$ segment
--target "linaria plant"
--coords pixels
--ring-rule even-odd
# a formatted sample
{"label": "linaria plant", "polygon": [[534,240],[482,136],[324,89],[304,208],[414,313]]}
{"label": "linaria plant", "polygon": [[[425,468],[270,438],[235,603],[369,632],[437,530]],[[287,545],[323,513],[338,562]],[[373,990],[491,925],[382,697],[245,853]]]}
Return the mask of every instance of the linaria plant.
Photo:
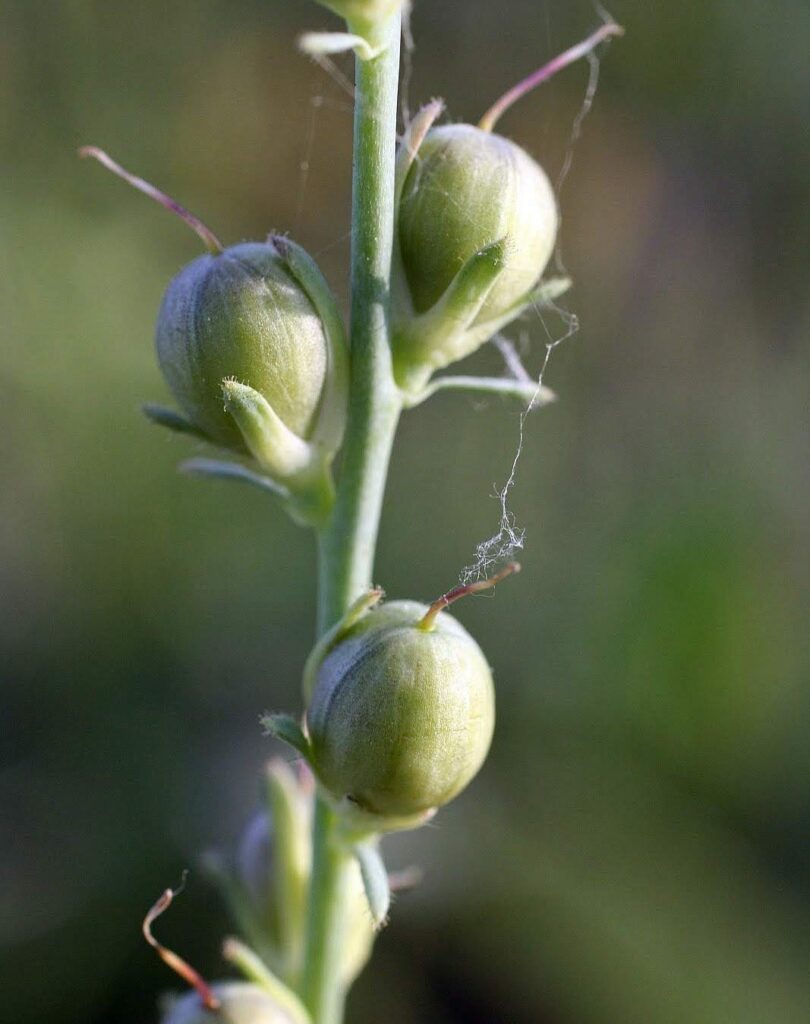
{"label": "linaria plant", "polygon": [[239,938],[226,939],[222,956],[243,978],[210,983],[153,937],[152,924],[176,894],[167,889],[147,915],[143,935],[192,988],[165,1008],[164,1024],[340,1024],[349,987],[370,956],[376,931],[387,922],[391,889],[414,879],[388,876],[379,846],[385,833],[420,827],[469,783],[486,759],[495,724],[492,672],[477,642],[445,609],[459,597],[489,587],[518,568],[513,562],[491,577],[460,585],[427,606],[412,600],[384,601],[382,591],[372,586],[374,554],[389,459],[400,414],[444,388],[503,394],[528,407],[542,403],[543,389],[526,379],[433,375],[474,352],[526,310],[546,306],[570,286],[568,280],[543,276],[555,246],[559,220],[556,198],[545,172],[519,145],[493,132],[500,117],[520,96],[621,30],[610,22],[514,87],[476,125],[440,123],[444,106],[436,99],[417,113],[397,142],[397,106],[403,0],[322,0],[345,24],[345,31],[308,33],[300,45],[312,55],[353,51],[356,59],[350,321],[347,331],[326,279],[304,249],[284,234],[227,247],[186,209],[93,146],[81,150],[182,218],[199,236],[207,251],[181,270],[167,287],[157,322],[157,359],[178,408],[144,407],[153,422],[209,443],[225,456],[184,462],[187,471],[251,484],[271,494],[298,524],[317,533],[319,560],[317,642],[303,669],[303,713],[266,715],[265,731],[293,747],[295,765],[275,760],[267,768],[265,809],[247,826],[234,861],[208,863],[229,901]]}

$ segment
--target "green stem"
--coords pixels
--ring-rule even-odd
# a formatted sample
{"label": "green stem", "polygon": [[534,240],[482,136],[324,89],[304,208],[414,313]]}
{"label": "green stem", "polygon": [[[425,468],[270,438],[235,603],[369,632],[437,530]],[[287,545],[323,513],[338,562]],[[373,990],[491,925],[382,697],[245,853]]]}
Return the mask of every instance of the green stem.
{"label": "green stem", "polygon": [[[357,59],[353,182],[351,352],[349,412],[341,475],[332,520],[319,536],[318,634],[322,634],[346,612],[354,600],[371,587],[377,536],[390,455],[402,403],[393,375],[390,342],[390,281],[394,234],[394,187],[401,17],[397,15],[379,29],[379,37],[371,41],[381,54],[370,60]],[[313,834],[314,854],[309,910],[303,995],[314,1024],[341,1024],[346,986],[341,974],[345,942],[347,881],[352,853],[339,842],[335,815],[323,798],[318,797]]]}
{"label": "green stem", "polygon": [[394,229],[394,189],[400,17],[396,16],[383,28],[385,49],[375,60],[357,60],[352,223],[352,292],[349,414],[340,482],[332,520],[320,537],[319,634],[334,624],[362,592],[371,587],[376,540],[391,449],[402,403],[392,372],[389,319],[390,279]]}
{"label": "green stem", "polygon": [[346,987],[342,972],[347,935],[348,917],[345,904],[348,876],[351,865],[351,853],[337,840],[335,814],[324,800],[319,798],[316,804],[313,832],[313,863],[309,905],[307,948],[304,983],[304,999],[314,1024],[338,1024],[342,1021]]}

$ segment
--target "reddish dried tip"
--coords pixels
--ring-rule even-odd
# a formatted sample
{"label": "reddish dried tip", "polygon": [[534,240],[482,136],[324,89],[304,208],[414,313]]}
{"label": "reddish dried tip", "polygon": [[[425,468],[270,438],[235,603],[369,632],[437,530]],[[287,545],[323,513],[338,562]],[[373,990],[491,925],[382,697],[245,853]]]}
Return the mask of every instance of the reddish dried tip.
{"label": "reddish dried tip", "polygon": [[178,202],[143,179],[127,171],[115,161],[103,150],[94,146],[84,146],[79,148],[78,155],[83,158],[92,157],[117,176],[158,203],[166,209],[180,217],[201,239],[211,254],[215,255],[223,252],[223,246],[214,233],[200,220]]}
{"label": "reddish dried tip", "polygon": [[184,889],[186,872],[184,872],[182,881],[177,890],[166,889],[145,916],[142,927],[144,939],[156,950],[163,961],[192,987],[196,990],[206,1007],[212,1010],[218,1010],[221,1004],[210,987],[198,972],[179,956],[158,942],[152,934],[151,925],[171,904],[173,900]]}
{"label": "reddish dried tip", "polygon": [[624,28],[612,21],[608,21],[584,40],[565,51],[520,82],[501,97],[487,112],[479,122],[479,127],[485,131],[492,131],[500,117],[513,105],[524,96],[568,65],[591,53],[599,44],[610,38],[624,35]]}
{"label": "reddish dried tip", "polygon": [[463,597],[491,588],[508,576],[520,571],[521,567],[518,562],[511,562],[502,570],[490,578],[459,586],[444,594],[431,605],[428,611],[418,624],[419,628],[425,631],[430,631],[434,626],[435,620],[439,613],[451,604]]}

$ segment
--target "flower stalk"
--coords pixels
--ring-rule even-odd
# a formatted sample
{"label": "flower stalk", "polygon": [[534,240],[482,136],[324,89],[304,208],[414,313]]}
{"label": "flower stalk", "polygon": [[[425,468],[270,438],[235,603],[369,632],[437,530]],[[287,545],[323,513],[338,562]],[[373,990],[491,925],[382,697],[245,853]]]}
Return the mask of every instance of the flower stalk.
{"label": "flower stalk", "polygon": [[331,521],[319,537],[318,635],[341,618],[354,600],[371,587],[374,555],[391,448],[403,401],[393,378],[390,337],[390,295],[395,213],[394,196],[397,102],[399,63],[400,17],[397,13],[380,30],[381,53],[370,61],[357,57],[353,173],[349,416],[345,436],[341,477]]}
{"label": "flower stalk", "polygon": [[[212,1014],[253,1024],[342,1024],[346,992],[370,955],[375,931],[385,924],[396,880],[386,870],[378,842],[385,833],[421,827],[470,783],[485,761],[495,725],[495,695],[491,666],[476,641],[447,610],[457,599],[489,588],[520,568],[513,562],[491,577],[453,587],[430,605],[402,599],[383,603],[383,591],[372,585],[375,551],[391,452],[400,414],[439,392],[452,390],[514,398],[530,409],[552,402],[555,395],[507,359],[508,377],[433,376],[472,353],[525,312],[551,306],[571,281],[543,276],[557,238],[558,203],[543,168],[518,146],[492,131],[500,116],[526,93],[621,30],[610,22],[508,91],[476,126],[439,124],[443,101],[428,103],[408,125],[397,154],[397,120],[401,29],[408,0],[319,0],[345,19],[348,32],[308,33],[300,46],[315,57],[352,50],[356,57],[349,339],[330,287],[312,257],[286,234],[227,246],[185,207],[93,146],[79,150],[185,221],[209,250],[178,272],[164,294],[156,331],[157,360],[180,410],[149,404],[143,410],[152,422],[229,454],[229,460],[196,457],[180,464],[185,473],[248,484],[274,496],[294,521],[315,531],[318,543],[317,641],[303,670],[304,716],[272,712],[262,717],[267,733],[289,745],[301,761],[297,773],[278,761],[268,767],[268,803],[247,828],[233,869],[218,857],[208,858],[241,936],[227,940],[222,955],[246,980],[207,983],[186,961],[156,941],[150,927],[178,893],[168,888],[145,917],[143,936],[192,989],[167,1010],[163,1024],[200,1024]],[[331,463],[344,442],[337,486]]]}
{"label": "flower stalk", "polygon": [[[353,602],[371,587],[376,542],[391,450],[403,402],[394,381],[391,354],[390,323],[391,266],[394,242],[396,129],[401,15],[397,13],[378,29],[373,44],[379,55],[368,59],[356,56],[356,93],[354,123],[349,410],[341,475],[332,517],[319,536],[318,632],[320,636],[347,613]],[[304,999],[315,1024],[341,1024],[345,994],[340,969],[350,851],[339,841],[337,816],[321,795],[315,810],[314,851],[305,962]]]}

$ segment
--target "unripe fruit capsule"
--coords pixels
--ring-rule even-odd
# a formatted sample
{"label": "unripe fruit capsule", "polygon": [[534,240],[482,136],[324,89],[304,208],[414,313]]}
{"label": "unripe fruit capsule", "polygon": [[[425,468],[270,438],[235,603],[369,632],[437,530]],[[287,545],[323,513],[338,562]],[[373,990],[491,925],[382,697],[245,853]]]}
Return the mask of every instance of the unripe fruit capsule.
{"label": "unripe fruit capsule", "polygon": [[496,320],[522,299],[539,278],[553,252],[558,226],[557,203],[545,172],[521,147],[491,132],[500,117],[518,100],[572,62],[590,54],[600,43],[624,31],[609,20],[587,38],[564,52],[505,93],[485,114],[478,127],[461,124],[431,128],[419,142],[402,189],[398,213],[398,233],[401,259],[415,313],[422,314],[436,304],[466,262],[495,242],[504,243],[502,270],[478,314],[478,321]]}
{"label": "unripe fruit capsule", "polygon": [[248,385],[265,398],[284,424],[304,441],[311,436],[325,383],[328,366],[328,343],[323,324],[308,296],[287,270],[275,246],[270,242],[236,244],[217,254],[200,256],[182,269],[169,285],[161,306],[156,333],[159,364],[173,394],[193,424],[220,445],[245,451],[245,442],[232,416],[224,410],[222,382],[228,377]]}
{"label": "unripe fruit capsule", "polygon": [[397,220],[392,282],[394,377],[410,405],[419,403],[432,373],[466,357],[527,310],[549,304],[571,284],[565,277],[539,282],[555,247],[559,223],[556,198],[545,172],[521,147],[492,131],[502,114],[526,93],[622,30],[611,21],[513,87],[492,106],[478,125],[460,124],[433,127],[444,106],[438,99],[424,106],[408,125],[398,154],[395,195]]}
{"label": "unripe fruit capsule", "polygon": [[503,267],[476,320],[494,320],[523,298],[540,277],[553,251],[558,223],[557,207],[551,184],[542,168],[515,143],[471,125],[459,124],[432,128],[422,143],[405,181],[398,213],[398,238],[403,268],[415,313],[425,313],[439,301],[464,264],[492,243],[504,242]]}
{"label": "unripe fruit capsule", "polygon": [[247,242],[224,248],[216,236],[193,214],[145,180],[129,172],[97,147],[82,147],[80,155],[89,156],[181,218],[201,238],[209,252],[184,267],[169,284],[161,304],[156,333],[158,360],[166,381],[186,416],[155,405],[143,409],[154,421],[253,458],[269,476],[262,478],[236,467],[214,463],[213,474],[257,482],[285,498],[292,516],[302,523],[322,524],[334,497],[329,466],[340,445],[345,424],[348,389],[348,356],[344,329],[336,303],[320,270],[305,250],[284,236],[272,236],[265,242]]}
{"label": "unripe fruit capsule", "polygon": [[346,797],[366,811],[384,818],[400,818],[419,814],[447,803],[469,783],[484,762],[491,741],[495,719],[493,682],[489,666],[477,643],[455,619],[443,612],[425,628],[429,607],[412,601],[394,601],[368,614],[352,627],[321,663],[306,718],[314,766],[323,785],[338,799]]}

